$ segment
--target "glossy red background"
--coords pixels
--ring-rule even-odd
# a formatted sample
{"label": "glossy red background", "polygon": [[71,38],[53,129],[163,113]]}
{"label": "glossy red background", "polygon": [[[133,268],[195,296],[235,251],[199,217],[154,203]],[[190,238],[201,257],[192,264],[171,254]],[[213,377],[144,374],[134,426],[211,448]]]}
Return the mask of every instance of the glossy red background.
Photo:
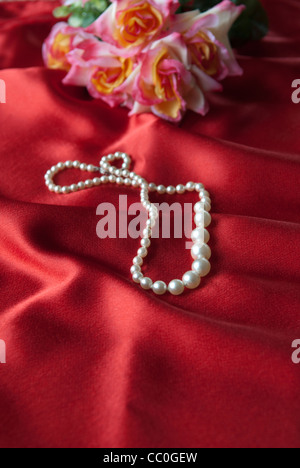
{"label": "glossy red background", "polygon": [[[300,239],[299,168],[300,139],[299,122],[300,107],[291,102],[291,82],[300,77],[300,5],[298,0],[263,0],[271,20],[271,33],[264,42],[251,44],[239,51],[239,60],[245,71],[244,77],[226,80],[224,94],[213,96],[211,113],[204,119],[189,113],[179,128],[148,115],[128,118],[125,109],[109,109],[103,102],[91,100],[84,89],[65,87],[61,84],[62,73],[43,69],[40,48],[54,21],[50,14],[54,3],[0,4],[0,76],[7,84],[7,104],[0,104],[0,209],[0,338],[7,343],[7,364],[0,364],[0,447],[300,447],[300,367],[291,362],[291,341],[300,337],[299,244]],[[174,184],[192,179],[204,182],[213,197],[213,223],[211,227],[212,272],[200,289],[179,297],[156,297],[141,290],[132,283],[128,270],[137,247],[137,240],[100,240],[96,236],[96,206],[104,200],[117,204],[119,193],[116,187],[104,187],[64,197],[49,193],[44,186],[43,175],[47,169],[61,160],[76,159],[96,164],[102,154],[116,150],[128,151],[134,157],[136,171],[150,180],[167,184]],[[154,241],[147,270],[156,279],[177,277],[189,268],[190,258],[181,241]],[[138,192],[123,189],[131,202],[138,201]]]}

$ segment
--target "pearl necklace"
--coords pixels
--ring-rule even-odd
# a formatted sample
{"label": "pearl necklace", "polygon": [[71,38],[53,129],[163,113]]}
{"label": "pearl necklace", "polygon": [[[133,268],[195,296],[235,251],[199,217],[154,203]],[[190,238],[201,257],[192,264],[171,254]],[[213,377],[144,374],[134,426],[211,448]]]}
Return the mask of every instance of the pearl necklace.
{"label": "pearl necklace", "polygon": [[[130,270],[134,282],[139,284],[144,290],[151,290],[158,295],[164,294],[168,291],[175,296],[183,293],[184,288],[193,289],[198,287],[202,278],[209,273],[211,267],[209,261],[212,252],[207,244],[210,236],[206,228],[211,224],[211,202],[209,193],[205,189],[203,184],[190,182],[184,185],[171,186],[157,185],[153,183],[148,183],[145,179],[134,172],[130,172],[131,158],[125,153],[117,152],[103,157],[100,162],[100,166],[89,165],[75,161],[61,162],[46,172],[45,179],[46,185],[50,191],[59,194],[67,194],[103,184],[112,183],[139,188],[140,192],[141,203],[148,212],[148,217],[137,254],[133,259],[133,264]],[[193,242],[191,253],[193,260],[192,269],[183,275],[182,280],[176,279],[172,280],[168,286],[162,281],[153,282],[150,278],[144,276],[141,269],[151,243],[152,230],[159,215],[157,207],[149,201],[149,192],[156,192],[160,194],[182,194],[186,191],[190,192],[195,191],[199,193],[199,200],[194,207],[196,228],[192,231],[191,238]],[[56,174],[68,168],[73,168],[89,172],[101,172],[101,176],[64,187],[54,184],[53,179]],[[122,165],[120,169],[111,164],[116,160],[122,160]]]}

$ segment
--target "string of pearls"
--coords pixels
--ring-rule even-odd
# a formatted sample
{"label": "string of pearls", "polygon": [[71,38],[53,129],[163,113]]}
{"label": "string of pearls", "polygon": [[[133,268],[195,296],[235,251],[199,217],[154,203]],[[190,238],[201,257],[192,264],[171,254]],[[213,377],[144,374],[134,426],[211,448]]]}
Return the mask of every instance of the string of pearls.
{"label": "string of pearls", "polygon": [[[103,157],[100,162],[100,166],[89,165],[75,161],[60,162],[45,173],[45,183],[50,191],[59,194],[68,194],[104,184],[111,183],[139,188],[141,202],[148,213],[148,217],[137,254],[133,259],[131,271],[133,281],[139,284],[145,290],[151,290],[158,295],[163,295],[168,291],[174,295],[181,295],[185,288],[193,289],[198,287],[202,278],[210,272],[211,266],[209,260],[211,256],[211,249],[207,244],[211,238],[206,228],[211,224],[211,201],[209,192],[205,190],[203,184],[191,182],[174,186],[157,185],[153,183],[149,183],[142,177],[130,170],[131,158],[125,153],[117,152]],[[149,192],[156,192],[160,194],[182,194],[186,192],[196,191],[199,195],[199,200],[194,207],[195,215],[194,219],[196,226],[191,235],[193,246],[191,250],[191,255],[193,259],[192,269],[184,274],[182,279],[174,279],[168,285],[162,281],[152,281],[149,277],[145,277],[142,272],[142,266],[147,255],[151,242],[152,232],[159,214],[157,207],[149,201]],[[58,173],[70,168],[74,168],[92,173],[99,173],[96,177],[67,186],[56,185],[53,180]],[[123,161],[120,169],[111,164],[117,160]]]}

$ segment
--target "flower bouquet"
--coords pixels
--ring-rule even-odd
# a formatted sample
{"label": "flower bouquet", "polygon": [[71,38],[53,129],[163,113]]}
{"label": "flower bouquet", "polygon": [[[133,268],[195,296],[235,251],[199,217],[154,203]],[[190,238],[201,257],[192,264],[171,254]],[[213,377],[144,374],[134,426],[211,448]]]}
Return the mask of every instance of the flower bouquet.
{"label": "flower bouquet", "polygon": [[267,19],[265,13],[258,0],[245,1],[235,0],[195,0],[113,0],[111,4],[104,0],[81,0],[77,2],[66,0],[63,5],[54,11],[56,17],[64,17],[67,21],[57,23],[53,28],[43,47],[43,55],[46,66],[53,69],[61,69],[67,73],[62,82],[67,85],[85,86],[93,98],[101,99],[112,107],[120,105],[130,109],[130,115],[151,112],[157,116],[172,122],[179,122],[188,109],[204,116],[209,110],[207,93],[222,90],[222,80],[229,76],[239,76],[243,72],[236,60],[232,46],[247,39],[259,39],[267,33]]}

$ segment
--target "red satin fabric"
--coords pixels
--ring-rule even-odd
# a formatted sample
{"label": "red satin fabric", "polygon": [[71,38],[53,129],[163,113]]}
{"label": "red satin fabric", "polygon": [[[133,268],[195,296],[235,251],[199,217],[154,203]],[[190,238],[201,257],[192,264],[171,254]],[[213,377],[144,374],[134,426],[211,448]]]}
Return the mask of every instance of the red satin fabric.
{"label": "red satin fabric", "polygon": [[[300,241],[299,168],[299,106],[291,102],[291,82],[300,77],[300,5],[298,0],[264,0],[271,21],[271,34],[261,43],[255,43],[239,50],[239,60],[245,71],[244,78],[227,79],[223,94],[212,97],[212,110],[205,119],[190,113],[178,128],[149,115],[128,118],[126,110],[109,108],[101,102],[90,99],[85,90],[61,85],[62,73],[42,68],[40,46],[54,22],[51,13],[53,2],[0,4],[0,76],[7,84],[7,104],[0,104],[0,131],[1,153],[0,190],[1,215],[0,230],[0,338],[7,344],[7,364],[0,364],[0,447],[300,447],[300,367],[291,362],[291,342],[300,337],[299,245]],[[52,195],[44,186],[43,175],[53,164],[72,158],[97,164],[101,155],[116,150],[128,151],[135,161],[134,169],[149,180],[170,184],[191,180],[203,181],[213,196],[213,222],[211,226],[212,270],[199,289],[179,297],[155,297],[132,284],[128,270],[139,242],[129,239],[99,240],[96,235],[96,206],[103,201],[117,204],[120,193],[128,194],[129,203],[138,201],[138,191],[107,186],[67,196]],[[149,274],[167,281],[190,268],[190,257],[180,240],[155,240],[147,261]],[[60,176],[66,181],[78,176],[76,174]],[[194,201],[190,195],[173,200]]]}

